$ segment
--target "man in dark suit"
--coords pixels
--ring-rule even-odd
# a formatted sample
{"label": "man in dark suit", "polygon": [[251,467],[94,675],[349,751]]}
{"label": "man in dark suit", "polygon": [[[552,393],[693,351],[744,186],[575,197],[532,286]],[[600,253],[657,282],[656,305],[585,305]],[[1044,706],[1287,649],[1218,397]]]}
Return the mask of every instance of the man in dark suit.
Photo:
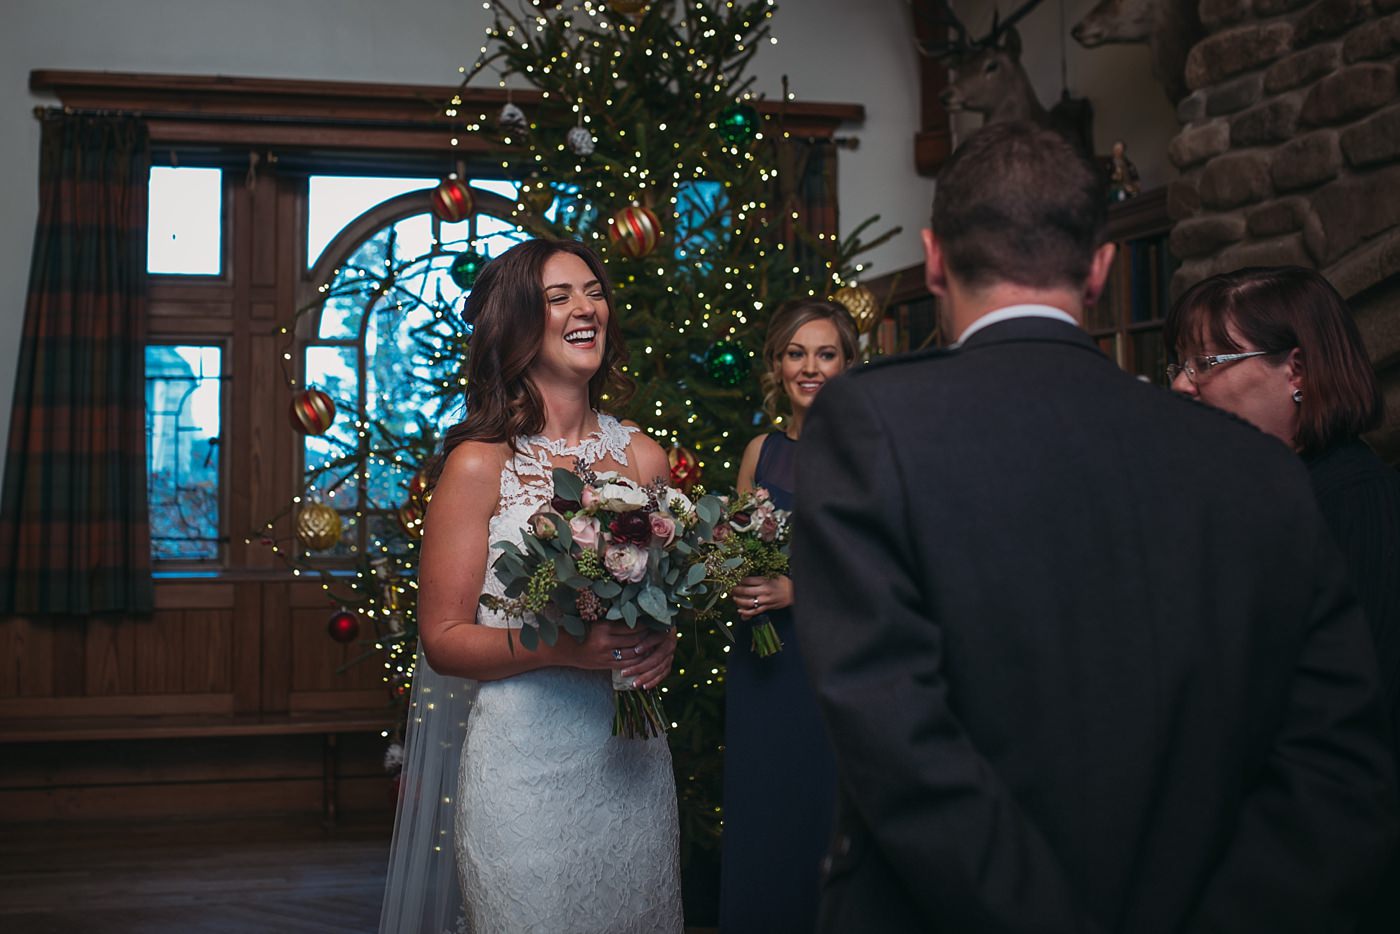
{"label": "man in dark suit", "polygon": [[1346,930],[1397,832],[1394,768],[1384,738],[1372,646],[1298,459],[1275,440],[1239,421],[1122,373],[1080,328],[1084,306],[1097,299],[1111,270],[1113,246],[1103,243],[1104,195],[1098,174],[1055,134],[1024,124],[995,124],[978,132],[949,161],[938,181],[931,231],[925,231],[926,274],[957,347],[888,359],[831,382],[816,400],[801,443],[793,562],[799,632],[838,760],[841,801],[825,875],[821,929],[830,932],[1326,932]]}

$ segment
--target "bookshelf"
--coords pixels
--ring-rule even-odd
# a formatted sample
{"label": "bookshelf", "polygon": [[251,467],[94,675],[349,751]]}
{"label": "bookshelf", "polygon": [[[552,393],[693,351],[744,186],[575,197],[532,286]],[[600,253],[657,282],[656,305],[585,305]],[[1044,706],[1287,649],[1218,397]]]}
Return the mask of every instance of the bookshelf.
{"label": "bookshelf", "polygon": [[[1178,263],[1166,246],[1171,224],[1165,210],[1166,188],[1158,188],[1109,208],[1108,237],[1120,245],[1104,296],[1086,315],[1086,329],[1103,352],[1127,371],[1164,385],[1167,357],[1162,338],[1163,320],[1170,305],[1169,286]],[[871,336],[872,353],[878,355],[898,353],[946,343],[938,328],[937,300],[925,289],[922,265],[916,265],[868,281],[866,285],[885,306],[885,316]]]}

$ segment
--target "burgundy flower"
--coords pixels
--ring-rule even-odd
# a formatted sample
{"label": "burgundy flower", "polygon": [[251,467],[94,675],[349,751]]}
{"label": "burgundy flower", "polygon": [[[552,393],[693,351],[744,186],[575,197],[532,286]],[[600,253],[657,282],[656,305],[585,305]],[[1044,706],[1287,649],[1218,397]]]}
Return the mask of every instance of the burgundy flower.
{"label": "burgundy flower", "polygon": [[557,513],[562,515],[577,511],[581,509],[581,505],[578,501],[566,499],[557,495],[551,499],[551,508]]}
{"label": "burgundy flower", "polygon": [[635,510],[619,514],[609,525],[613,541],[617,543],[628,543],[643,546],[649,545],[652,537],[652,529],[649,516],[643,511]]}

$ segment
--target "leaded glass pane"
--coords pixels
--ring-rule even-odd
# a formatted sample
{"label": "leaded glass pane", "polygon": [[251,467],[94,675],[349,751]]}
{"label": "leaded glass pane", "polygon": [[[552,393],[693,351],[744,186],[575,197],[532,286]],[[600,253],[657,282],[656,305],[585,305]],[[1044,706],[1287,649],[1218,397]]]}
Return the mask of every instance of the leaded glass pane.
{"label": "leaded glass pane", "polygon": [[221,393],[220,389],[221,347],[205,345],[147,345],[145,357],[148,497],[153,560],[213,560],[219,558]]}
{"label": "leaded glass pane", "polygon": [[147,272],[154,274],[219,275],[222,270],[222,173],[220,169],[155,167],[150,172],[148,191],[148,241]]}

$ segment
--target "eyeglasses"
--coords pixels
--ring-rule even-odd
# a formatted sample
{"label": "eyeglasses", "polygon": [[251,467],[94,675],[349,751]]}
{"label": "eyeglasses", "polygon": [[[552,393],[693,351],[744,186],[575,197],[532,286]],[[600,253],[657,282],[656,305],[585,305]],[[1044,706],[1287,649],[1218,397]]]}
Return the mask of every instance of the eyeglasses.
{"label": "eyeglasses", "polygon": [[1253,357],[1277,354],[1287,352],[1283,350],[1261,350],[1228,354],[1208,355],[1197,355],[1184,358],[1182,364],[1167,364],[1166,373],[1169,384],[1174,381],[1178,375],[1184,373],[1193,384],[1197,384],[1217,366]]}

